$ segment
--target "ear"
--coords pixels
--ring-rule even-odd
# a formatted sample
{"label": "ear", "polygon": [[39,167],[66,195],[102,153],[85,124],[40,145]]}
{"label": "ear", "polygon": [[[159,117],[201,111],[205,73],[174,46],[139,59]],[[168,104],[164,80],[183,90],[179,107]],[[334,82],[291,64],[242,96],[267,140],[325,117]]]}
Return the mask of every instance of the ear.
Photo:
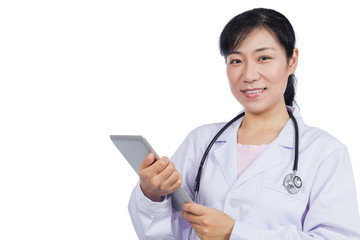
{"label": "ear", "polygon": [[289,62],[289,66],[288,71],[289,75],[293,74],[295,71],[297,67],[298,60],[299,50],[296,48],[294,48],[292,57],[291,58]]}

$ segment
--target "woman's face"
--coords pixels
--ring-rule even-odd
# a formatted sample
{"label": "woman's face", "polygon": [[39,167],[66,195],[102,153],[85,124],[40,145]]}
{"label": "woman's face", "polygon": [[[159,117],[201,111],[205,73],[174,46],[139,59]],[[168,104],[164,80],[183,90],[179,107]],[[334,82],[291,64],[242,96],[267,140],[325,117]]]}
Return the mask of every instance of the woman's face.
{"label": "woman's face", "polygon": [[298,50],[294,48],[294,53],[290,61],[287,60],[285,52],[282,46],[274,36],[265,29],[256,29],[250,33],[241,46],[240,46],[227,56],[227,74],[229,81],[231,90],[234,96],[247,111],[256,114],[262,113],[277,106],[285,106],[285,102],[283,97],[287,84],[288,76],[295,72],[297,62]]}

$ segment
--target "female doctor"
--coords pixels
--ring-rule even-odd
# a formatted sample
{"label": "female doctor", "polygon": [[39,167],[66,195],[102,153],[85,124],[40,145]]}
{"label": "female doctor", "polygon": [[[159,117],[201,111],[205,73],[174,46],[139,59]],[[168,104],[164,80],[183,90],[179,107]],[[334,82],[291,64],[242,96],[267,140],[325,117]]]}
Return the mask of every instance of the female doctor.
{"label": "female doctor", "polygon": [[[227,73],[232,93],[243,107],[244,116],[234,120],[214,142],[205,158],[200,179],[201,187],[197,193],[194,188],[200,162],[208,145],[215,135],[224,127],[225,123],[212,124],[199,127],[190,133],[170,160],[164,156],[154,163],[153,153],[146,157],[139,168],[140,179],[131,196],[129,204],[129,211],[139,239],[230,239],[248,240],[283,239],[330,239],[335,240],[360,239],[360,221],[351,164],[347,149],[342,143],[322,130],[305,125],[299,112],[293,107],[295,92],[294,74],[298,61],[298,51],[295,47],[295,36],[291,23],[281,14],[271,9],[253,9],[234,17],[225,27],[220,37],[220,50],[226,61]],[[196,203],[184,203],[182,213],[172,210],[170,194],[181,186],[193,198],[197,195]],[[298,155],[298,168],[294,167],[295,155]]]}

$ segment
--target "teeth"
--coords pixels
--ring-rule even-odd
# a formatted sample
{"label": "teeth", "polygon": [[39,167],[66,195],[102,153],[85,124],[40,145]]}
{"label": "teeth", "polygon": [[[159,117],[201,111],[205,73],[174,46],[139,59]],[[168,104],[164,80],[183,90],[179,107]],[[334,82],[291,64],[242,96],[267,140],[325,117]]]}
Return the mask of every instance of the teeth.
{"label": "teeth", "polygon": [[257,90],[253,90],[245,91],[247,93],[251,93],[249,94],[256,93],[263,91],[265,89],[261,89]]}

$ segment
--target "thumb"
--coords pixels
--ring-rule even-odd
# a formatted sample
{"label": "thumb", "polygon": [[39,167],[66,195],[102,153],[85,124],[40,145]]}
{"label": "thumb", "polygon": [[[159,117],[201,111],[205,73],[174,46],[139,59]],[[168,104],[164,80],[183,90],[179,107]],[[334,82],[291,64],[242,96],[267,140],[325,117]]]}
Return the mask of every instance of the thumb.
{"label": "thumb", "polygon": [[150,154],[146,156],[142,162],[141,162],[139,170],[141,170],[148,167],[154,162],[155,158],[153,153],[150,153]]}

